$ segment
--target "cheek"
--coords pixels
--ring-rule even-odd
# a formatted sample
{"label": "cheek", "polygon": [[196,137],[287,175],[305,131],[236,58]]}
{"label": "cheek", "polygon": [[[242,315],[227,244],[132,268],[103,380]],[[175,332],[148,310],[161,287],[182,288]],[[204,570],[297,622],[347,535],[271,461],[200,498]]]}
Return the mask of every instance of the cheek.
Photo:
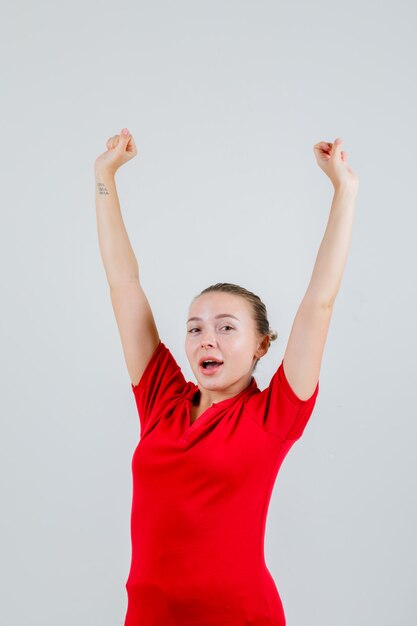
{"label": "cheek", "polygon": [[234,340],[230,339],[228,343],[228,348],[231,348],[229,353],[231,357],[235,357],[243,360],[249,358],[250,361],[252,353],[252,345],[250,341],[246,338],[241,337],[237,338],[235,336]]}

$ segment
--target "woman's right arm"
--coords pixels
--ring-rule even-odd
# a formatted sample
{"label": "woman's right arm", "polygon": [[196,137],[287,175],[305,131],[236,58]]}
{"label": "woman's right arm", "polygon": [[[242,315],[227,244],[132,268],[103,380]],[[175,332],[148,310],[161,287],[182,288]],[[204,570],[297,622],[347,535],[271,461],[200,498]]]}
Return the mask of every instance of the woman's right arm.
{"label": "woman's right arm", "polygon": [[130,243],[121,213],[115,180],[115,174],[118,168],[137,154],[132,135],[125,137],[121,134],[110,138],[107,143],[107,151],[97,158],[94,165],[96,192],[96,211],[99,247],[110,291],[111,300],[118,327],[128,371],[133,385],[137,384],[160,340],[151,308],[140,283],[138,263]]}

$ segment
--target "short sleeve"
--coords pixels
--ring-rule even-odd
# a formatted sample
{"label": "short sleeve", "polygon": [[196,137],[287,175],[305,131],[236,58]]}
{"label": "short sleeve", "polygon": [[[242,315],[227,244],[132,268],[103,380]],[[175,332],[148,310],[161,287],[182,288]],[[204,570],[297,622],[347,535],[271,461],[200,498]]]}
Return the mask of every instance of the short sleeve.
{"label": "short sleeve", "polygon": [[295,440],[301,437],[314,408],[319,390],[319,382],[310,398],[303,400],[298,397],[291,387],[286,377],[282,360],[277,370],[272,377],[269,386],[265,389],[251,396],[246,405],[249,415],[266,431],[284,440]]}
{"label": "short sleeve", "polygon": [[166,345],[161,340],[150,359],[137,385],[131,384],[136,403],[140,421],[141,431],[141,438],[159,419],[163,410],[167,408],[187,387],[187,383],[179,365]]}

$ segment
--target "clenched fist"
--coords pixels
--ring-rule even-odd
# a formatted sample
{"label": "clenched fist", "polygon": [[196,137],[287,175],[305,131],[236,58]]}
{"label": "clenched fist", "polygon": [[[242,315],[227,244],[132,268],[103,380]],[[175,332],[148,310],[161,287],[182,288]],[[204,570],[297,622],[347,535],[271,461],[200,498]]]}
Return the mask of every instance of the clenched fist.
{"label": "clenched fist", "polygon": [[358,191],[359,181],[359,177],[349,166],[347,162],[347,156],[346,152],[341,150],[342,139],[336,138],[334,143],[325,142],[323,141],[315,144],[313,148],[317,163],[329,178],[335,187],[346,186],[355,191]]}
{"label": "clenched fist", "polygon": [[127,128],[124,128],[120,135],[115,135],[109,138],[106,144],[107,150],[98,156],[94,163],[95,172],[108,172],[114,175],[119,167],[137,155],[137,149],[133,137],[129,132]]}

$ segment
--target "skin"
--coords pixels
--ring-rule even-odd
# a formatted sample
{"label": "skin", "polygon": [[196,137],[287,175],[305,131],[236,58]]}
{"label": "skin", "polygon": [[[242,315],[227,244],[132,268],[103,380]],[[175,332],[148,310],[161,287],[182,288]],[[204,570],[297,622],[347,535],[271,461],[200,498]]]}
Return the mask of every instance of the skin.
{"label": "skin", "polygon": [[[319,379],[323,352],[334,305],[340,286],[348,255],[355,212],[355,205],[359,184],[359,177],[349,166],[346,153],[342,148],[342,139],[336,138],[333,142],[319,141],[313,148],[317,163],[332,183],[334,191],[329,217],[307,289],[295,316],[284,356],[285,373],[291,387],[300,399],[305,400],[311,396]],[[136,156],[137,150],[134,140],[127,128],[107,140],[105,151],[95,160],[97,221],[100,249],[112,295],[112,302],[118,322],[129,372],[133,384],[137,384],[158,343],[159,337],[151,309],[140,284],[138,263],[131,246],[122,217],[115,181],[115,174],[120,166]],[[228,359],[223,371],[210,379],[199,372],[196,345],[201,350],[207,346],[195,343],[200,337],[186,338],[188,357],[199,384],[204,405],[208,406],[241,391],[249,379],[254,351],[242,362]],[[226,356],[220,350],[226,350],[227,333],[240,335],[242,330],[219,331],[207,313],[202,323],[212,325],[214,346],[208,346],[219,350],[219,356]],[[252,349],[257,344],[254,333],[252,340]],[[203,330],[209,335],[209,326]]]}
{"label": "skin", "polygon": [[[257,331],[250,304],[242,297],[234,294],[219,292],[211,292],[200,296],[192,303],[189,309],[187,320],[191,317],[201,317],[201,321],[187,321],[186,327],[185,351],[200,391],[200,399],[195,418],[213,404],[237,395],[250,384],[253,370],[256,360],[266,354],[270,344],[269,335],[261,336]],[[214,356],[225,362],[220,371],[211,376],[204,375],[199,369],[199,360],[204,356]],[[231,314],[239,318],[227,317],[215,319],[218,314]]]}

